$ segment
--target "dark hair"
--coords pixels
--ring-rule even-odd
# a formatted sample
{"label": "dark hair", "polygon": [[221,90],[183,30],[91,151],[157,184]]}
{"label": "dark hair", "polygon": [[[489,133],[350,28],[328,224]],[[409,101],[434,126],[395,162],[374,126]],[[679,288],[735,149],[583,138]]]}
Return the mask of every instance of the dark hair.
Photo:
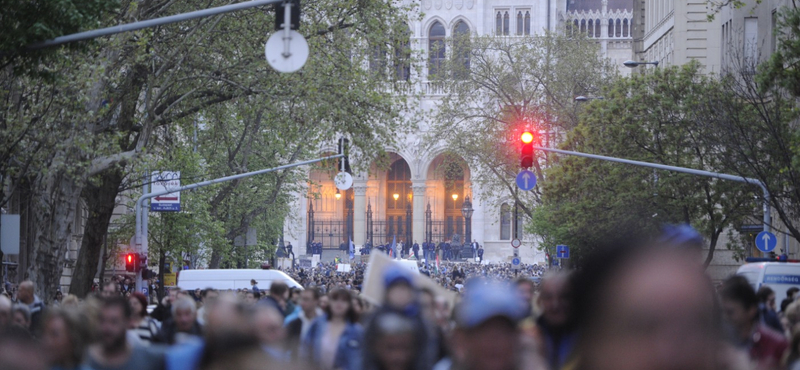
{"label": "dark hair", "polygon": [[[359,321],[359,317],[355,310],[354,306],[352,302],[353,294],[349,290],[342,288],[336,288],[329,293],[328,296],[331,301],[341,298],[345,298],[348,304],[348,309],[345,315],[346,320],[351,323],[356,323]],[[331,304],[329,304],[324,310],[328,320],[330,320],[332,316],[331,311]]]}
{"label": "dark hair", "polygon": [[741,303],[745,309],[753,308],[758,306],[759,300],[754,290],[747,280],[747,279],[742,276],[736,275],[727,279],[723,284],[720,290],[720,296],[725,299]]}
{"label": "dark hair", "polygon": [[140,313],[142,317],[148,316],[147,315],[147,299],[145,295],[143,293],[139,292],[133,292],[129,298],[128,296],[128,299],[133,298],[137,299],[142,306],[142,312]]}
{"label": "dark hair", "polygon": [[314,287],[309,287],[311,288],[307,288],[303,291],[307,292],[311,292],[313,294],[313,298],[316,300],[318,300],[320,298],[321,294],[320,290],[318,288]]}
{"label": "dark hair", "polygon": [[767,286],[761,286],[757,292],[756,294],[758,299],[759,303],[766,303],[769,297],[769,296],[774,294],[773,290]]}
{"label": "dark hair", "polygon": [[287,284],[281,281],[273,281],[271,284],[269,289],[270,295],[274,295],[281,296],[285,294],[288,290],[289,289]]}
{"label": "dark hair", "polygon": [[123,310],[123,314],[126,319],[130,319],[132,315],[132,309],[127,299],[121,296],[111,296],[103,299],[102,308],[104,309],[114,307],[119,307]]}
{"label": "dark hair", "polygon": [[82,361],[85,352],[92,339],[89,320],[85,315],[74,308],[68,308],[54,307],[45,311],[43,323],[46,325],[49,321],[60,318],[64,323],[69,340],[72,347],[71,357],[74,365],[79,365]]}
{"label": "dark hair", "polygon": [[205,290],[201,291],[201,296],[204,300],[208,294],[208,293],[212,292],[216,292],[216,290],[212,288],[206,288]]}
{"label": "dark hair", "polygon": [[787,298],[790,298],[792,294],[797,292],[800,291],[800,288],[794,287],[792,287],[788,289],[786,294]]}
{"label": "dark hair", "polygon": [[367,348],[362,352],[363,356],[363,364],[362,368],[365,370],[376,370],[386,368],[379,363],[375,349],[378,344],[378,341],[385,336],[403,334],[411,334],[414,351],[413,350],[414,357],[411,361],[409,369],[430,369],[432,365],[429,360],[429,355],[428,346],[433,344],[428,339],[428,333],[424,323],[419,316],[407,316],[391,310],[381,310],[371,317],[365,328],[364,332],[363,341]]}

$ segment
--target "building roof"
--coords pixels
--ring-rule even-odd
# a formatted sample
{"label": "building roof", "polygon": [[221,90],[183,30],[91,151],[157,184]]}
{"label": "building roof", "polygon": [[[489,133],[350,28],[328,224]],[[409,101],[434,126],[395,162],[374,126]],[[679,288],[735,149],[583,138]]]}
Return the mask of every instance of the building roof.
{"label": "building roof", "polygon": [[[603,0],[567,0],[567,12],[573,12],[588,11],[595,10],[600,11],[602,8],[602,4]],[[607,11],[619,10],[633,10],[633,0],[608,0]]]}

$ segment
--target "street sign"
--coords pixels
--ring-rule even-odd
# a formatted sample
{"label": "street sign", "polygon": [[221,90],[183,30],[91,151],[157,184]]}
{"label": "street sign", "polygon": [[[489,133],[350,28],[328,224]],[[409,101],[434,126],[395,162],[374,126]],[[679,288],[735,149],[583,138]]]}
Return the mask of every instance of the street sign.
{"label": "street sign", "polygon": [[148,295],[148,288],[144,287],[140,289],[143,291],[141,292],[145,295]]}
{"label": "street sign", "polygon": [[521,245],[521,241],[518,239],[513,239],[511,242],[512,247],[515,248],[519,248]]}
{"label": "street sign", "polygon": [[346,172],[339,172],[334,179],[335,186],[340,190],[344,191],[349,189],[353,185],[353,180],[352,175]]}
{"label": "street sign", "polygon": [[521,259],[518,257],[514,257],[512,260],[512,268],[516,270],[520,269],[521,265]]}
{"label": "street sign", "polygon": [[[161,192],[179,188],[180,186],[180,172],[162,171],[156,171],[151,174],[151,192]],[[164,195],[160,195],[152,198],[150,208],[151,212],[180,212],[180,192],[175,192]]]}
{"label": "street sign", "polygon": [[756,235],[755,242],[758,249],[763,252],[770,252],[774,250],[777,244],[777,237],[769,231],[763,231]]}
{"label": "street sign", "polygon": [[523,170],[517,175],[516,179],[516,183],[519,188],[524,191],[528,191],[534,188],[537,182],[536,175],[532,172],[527,170]]}
{"label": "street sign", "polygon": [[556,254],[557,258],[563,258],[568,259],[570,258],[570,254],[569,247],[565,245],[557,245],[557,249]]}
{"label": "street sign", "polygon": [[303,36],[298,31],[290,30],[286,32],[282,30],[274,33],[270,37],[265,45],[265,55],[268,62],[276,71],[286,73],[294,72],[302,68],[306,62],[309,56],[309,47],[307,42]]}

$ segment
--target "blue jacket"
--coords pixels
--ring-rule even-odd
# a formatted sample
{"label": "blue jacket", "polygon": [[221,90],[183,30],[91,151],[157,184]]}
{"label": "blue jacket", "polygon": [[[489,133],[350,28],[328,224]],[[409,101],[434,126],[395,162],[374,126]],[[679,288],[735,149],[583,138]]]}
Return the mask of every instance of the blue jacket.
{"label": "blue jacket", "polygon": [[[340,338],[334,362],[334,368],[339,368],[347,370],[361,370],[362,366],[363,327],[357,323],[348,323]],[[307,356],[310,354],[314,362],[319,364],[321,353],[321,341],[328,327],[327,315],[323,315],[314,321],[303,340],[303,353]]]}

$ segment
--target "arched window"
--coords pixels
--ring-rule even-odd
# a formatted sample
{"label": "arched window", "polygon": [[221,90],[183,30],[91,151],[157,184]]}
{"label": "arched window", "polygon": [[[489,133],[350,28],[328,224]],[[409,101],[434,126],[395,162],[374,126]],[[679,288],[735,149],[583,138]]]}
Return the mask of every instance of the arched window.
{"label": "arched window", "polygon": [[578,33],[579,27],[579,22],[578,20],[574,20],[574,22],[573,26],[571,30],[571,34],[574,35],[575,35]]}
{"label": "arched window", "polygon": [[510,17],[508,11],[505,11],[503,17],[503,35],[509,35],[510,29]]}
{"label": "arched window", "polygon": [[522,11],[518,11],[516,18],[516,34],[518,35],[522,35],[523,33],[523,16]]}
{"label": "arched window", "polygon": [[623,19],[622,28],[622,37],[629,37],[629,25],[627,17],[626,19]]}
{"label": "arched window", "polygon": [[621,37],[621,21],[620,19],[616,19],[616,27],[615,36],[617,37]]}
{"label": "arched window", "polygon": [[376,45],[371,48],[371,50],[369,61],[369,67],[371,72],[381,76],[385,76],[387,53],[386,48],[382,45]]}
{"label": "arched window", "polygon": [[463,21],[459,21],[454,28],[453,32],[454,50],[453,56],[455,59],[453,77],[459,79],[463,79],[467,77],[470,69],[470,53],[471,49],[470,42],[470,27]]}
{"label": "arched window", "polygon": [[583,34],[585,34],[587,30],[586,29],[586,20],[584,19],[585,20],[581,20],[580,32]]}
{"label": "arched window", "polygon": [[531,29],[531,19],[530,12],[526,10],[524,22],[524,34],[526,35],[530,35]]}
{"label": "arched window", "polygon": [[429,78],[436,76],[442,67],[445,60],[446,53],[445,40],[445,28],[440,22],[436,21],[430,28],[429,33],[429,61],[428,72]]}
{"label": "arched window", "polygon": [[614,37],[614,28],[615,20],[613,19],[609,19],[608,22],[608,36],[609,38]]}
{"label": "arched window", "polygon": [[508,204],[502,204],[500,208],[500,240],[510,240],[511,238],[512,215],[511,208]]}
{"label": "arched window", "polygon": [[588,37],[592,38],[595,37],[594,32],[594,21],[593,19],[589,19],[588,24]]}
{"label": "arched window", "polygon": [[595,37],[599,38],[600,36],[601,38],[601,23],[600,19],[595,19]]}
{"label": "arched window", "polygon": [[408,81],[410,77],[410,58],[411,52],[410,43],[411,31],[407,25],[401,29],[395,39],[394,52],[394,61],[395,79],[403,81]]}
{"label": "arched window", "polygon": [[496,15],[496,35],[502,35],[502,14],[501,12],[497,12]]}

